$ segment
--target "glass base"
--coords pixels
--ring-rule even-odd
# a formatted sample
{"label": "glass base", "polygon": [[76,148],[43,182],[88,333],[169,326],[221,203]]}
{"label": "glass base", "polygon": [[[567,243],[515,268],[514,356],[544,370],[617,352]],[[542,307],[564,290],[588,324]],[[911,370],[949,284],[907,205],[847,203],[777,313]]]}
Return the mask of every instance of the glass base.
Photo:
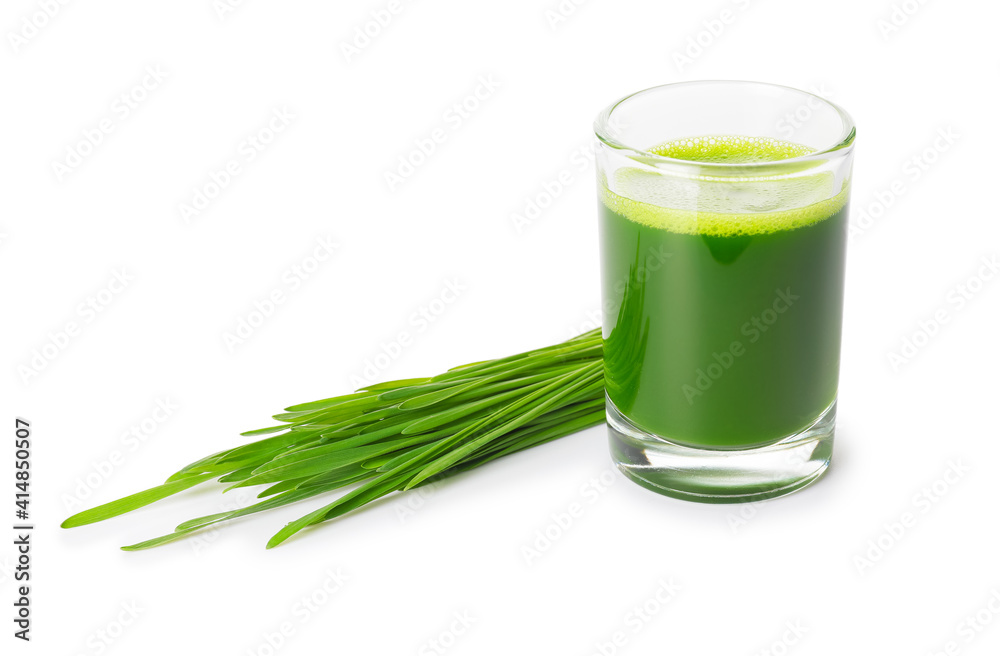
{"label": "glass base", "polygon": [[667,496],[708,503],[739,503],[769,499],[785,495],[807,486],[821,478],[828,468],[832,452],[836,414],[836,401],[806,428],[766,446],[743,450],[719,450],[695,448],[679,445],[638,428],[622,415],[611,401],[606,401],[611,457],[623,474],[640,485]]}

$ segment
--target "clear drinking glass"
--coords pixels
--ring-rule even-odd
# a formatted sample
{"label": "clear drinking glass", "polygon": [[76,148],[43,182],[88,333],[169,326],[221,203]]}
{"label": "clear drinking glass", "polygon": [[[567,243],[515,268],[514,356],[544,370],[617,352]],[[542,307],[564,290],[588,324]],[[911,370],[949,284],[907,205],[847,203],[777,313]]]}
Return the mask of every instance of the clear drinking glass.
{"label": "clear drinking glass", "polygon": [[641,485],[670,496],[709,502],[740,502],[784,495],[817,480],[827,470],[832,452],[839,368],[847,214],[855,130],[849,114],[823,98],[791,88],[755,82],[707,81],[664,85],[630,95],[606,108],[596,119],[607,416],[612,457],[622,473]]}

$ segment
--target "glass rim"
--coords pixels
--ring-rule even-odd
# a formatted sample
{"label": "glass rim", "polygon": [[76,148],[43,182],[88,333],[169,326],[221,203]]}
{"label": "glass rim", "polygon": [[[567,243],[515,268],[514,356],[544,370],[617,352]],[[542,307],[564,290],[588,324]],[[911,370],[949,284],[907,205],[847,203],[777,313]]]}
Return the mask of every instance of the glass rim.
{"label": "glass rim", "polygon": [[[842,107],[819,95],[790,86],[747,80],[697,80],[656,85],[627,95],[617,100],[600,112],[593,124],[594,132],[599,141],[608,147],[640,157],[644,163],[703,168],[718,171],[735,170],[746,171],[780,167],[825,159],[834,152],[849,150],[852,146],[856,135],[855,124],[851,116]],[[833,109],[841,119],[844,127],[834,143],[799,156],[778,160],[733,163],[729,162],[708,162],[675,158],[661,155],[621,142],[612,135],[611,119],[614,112],[619,106],[641,95],[671,88],[686,86],[719,85],[724,84],[761,86],[791,91],[812,98]]]}

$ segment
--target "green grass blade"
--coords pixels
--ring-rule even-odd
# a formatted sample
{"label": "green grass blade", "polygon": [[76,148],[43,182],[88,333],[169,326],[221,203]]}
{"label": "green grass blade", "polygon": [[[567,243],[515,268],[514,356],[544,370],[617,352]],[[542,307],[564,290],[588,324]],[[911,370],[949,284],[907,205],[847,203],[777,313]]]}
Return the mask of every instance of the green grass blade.
{"label": "green grass blade", "polygon": [[404,479],[398,474],[385,474],[380,477],[369,482],[339,498],[332,503],[286,525],[268,541],[266,548],[270,549],[282,543],[296,533],[309,526],[338,516],[388,494],[400,487]]}
{"label": "green grass blade", "polygon": [[184,522],[173,533],[122,548],[131,551],[169,543],[210,525],[288,504],[329,491],[361,483],[338,499],[288,524],[267,543],[270,549],[308,526],[338,517],[393,492],[419,486],[591,426],[603,420],[603,342],[599,328],[557,344],[501,358],[460,365],[432,378],[412,378],[373,384],[349,394],[293,405],[273,416],[283,424],[247,431],[242,435],[261,439],[205,457],[174,473],[164,484],[67,518],[63,527],[84,525],[129,512],[213,478],[234,484],[229,488],[268,485],[259,495],[260,501],[244,509],[205,516]]}
{"label": "green grass blade", "polygon": [[214,478],[217,474],[204,474],[185,479],[163,484],[128,496],[76,514],[68,518],[60,525],[64,528],[72,528],[101,521],[127,513],[155,502]]}
{"label": "green grass blade", "polygon": [[595,378],[603,376],[602,363],[593,363],[582,368],[580,372],[582,378],[566,386],[566,379],[577,374],[569,374],[554,381],[550,384],[528,395],[523,399],[510,405],[517,406],[519,414],[501,425],[488,431],[483,435],[455,449],[428,465],[411,479],[406,489],[452,466],[491,440],[513,429],[523,425],[543,413],[561,400],[592,382]]}
{"label": "green grass blade", "polygon": [[450,423],[474,413],[494,407],[509,399],[513,399],[523,395],[527,391],[538,389],[545,386],[546,382],[539,382],[522,389],[516,389],[490,397],[451,407],[416,420],[402,430],[403,435],[421,433]]}
{"label": "green grass blade", "polygon": [[296,489],[309,489],[317,487],[322,487],[325,489],[333,489],[353,484],[372,477],[376,473],[365,469],[359,465],[354,465],[341,468],[337,470],[318,475],[310,478],[296,486]]}
{"label": "green grass blade", "polygon": [[198,527],[182,531],[176,531],[170,534],[162,536],[141,542],[132,545],[122,546],[121,550],[129,552],[144,550],[170,543],[185,537],[196,531],[202,527]]}
{"label": "green grass blade", "polygon": [[399,388],[408,387],[422,384],[430,380],[430,378],[412,378],[410,379],[402,379],[373,384],[359,389],[358,391],[367,391],[369,392],[391,390]]}
{"label": "green grass blade", "polygon": [[223,483],[238,482],[250,477],[253,471],[257,465],[254,464],[238,469],[219,478],[218,482]]}
{"label": "green grass blade", "polygon": [[324,410],[347,402],[352,400],[370,398],[373,394],[360,390],[352,394],[348,394],[335,397],[298,404],[285,408],[285,412],[292,413],[306,413],[318,410]]}
{"label": "green grass blade", "polygon": [[302,478],[288,479],[275,484],[258,493],[257,498],[261,499],[296,488],[301,483],[312,477],[300,477]]}
{"label": "green grass blade", "polygon": [[283,431],[289,429],[286,424],[247,431],[240,433],[241,436],[253,436],[269,434]]}
{"label": "green grass blade", "polygon": [[427,436],[416,436],[373,445],[342,450],[331,450],[326,447],[319,447],[296,454],[297,458],[287,458],[269,463],[256,470],[252,477],[242,482],[241,487],[265,483],[273,483],[288,479],[315,475],[334,470],[349,465],[357,464],[372,457],[386,454],[407,447],[427,442]]}
{"label": "green grass blade", "polygon": [[388,390],[379,395],[379,400],[385,402],[392,402],[394,403],[435,391],[450,388],[457,384],[456,381],[432,382],[425,383],[411,387]]}

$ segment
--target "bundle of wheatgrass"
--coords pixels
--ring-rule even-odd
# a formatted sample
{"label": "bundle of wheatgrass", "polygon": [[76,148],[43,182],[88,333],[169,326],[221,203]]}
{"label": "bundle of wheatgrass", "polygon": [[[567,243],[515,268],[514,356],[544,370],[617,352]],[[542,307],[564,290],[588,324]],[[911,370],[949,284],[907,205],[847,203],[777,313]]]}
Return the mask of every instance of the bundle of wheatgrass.
{"label": "bundle of wheatgrass", "polygon": [[212,479],[233,484],[225,489],[267,485],[257,496],[263,500],[242,509],[200,517],[178,525],[173,533],[123,548],[137,550],[161,545],[218,523],[279,507],[361,482],[356,488],[286,526],[272,537],[266,547],[273,548],[306,527],[330,520],[393,492],[410,489],[484,464],[492,460],[566,435],[604,421],[602,339],[597,329],[563,343],[500,359],[461,366],[432,378],[407,379],[373,385],[351,394],[292,406],[274,417],[282,425],[245,432],[245,436],[271,435],[263,439],[202,458],[170,476],[164,484],[74,515],[61,524],[66,528],[81,526],[124,514]]}

